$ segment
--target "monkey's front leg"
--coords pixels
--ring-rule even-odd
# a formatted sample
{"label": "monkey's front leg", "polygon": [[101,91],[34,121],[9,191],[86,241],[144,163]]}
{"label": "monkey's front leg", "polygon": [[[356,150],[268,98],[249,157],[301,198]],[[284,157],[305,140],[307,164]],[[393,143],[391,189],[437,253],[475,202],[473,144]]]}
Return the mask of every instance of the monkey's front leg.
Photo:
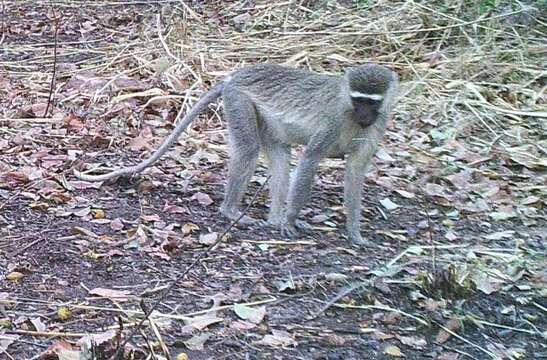
{"label": "monkey's front leg", "polygon": [[296,226],[296,220],[299,213],[302,208],[308,201],[310,197],[310,193],[316,170],[320,161],[320,157],[316,156],[310,156],[304,155],[297,165],[296,172],[291,182],[289,190],[285,222],[281,226],[281,231],[284,236],[293,237],[298,233]]}
{"label": "monkey's front leg", "polygon": [[327,129],[318,132],[311,138],[306,148],[303,156],[298,163],[295,174],[290,184],[286,214],[286,219],[281,229],[283,235],[291,237],[297,235],[296,224],[296,220],[299,213],[303,206],[308,202],[315,173],[321,159],[325,157],[331,144],[337,137],[337,133],[338,129]]}
{"label": "monkey's front leg", "polygon": [[361,211],[361,204],[362,190],[366,169],[372,155],[375,151],[375,146],[368,145],[364,145],[357,150],[350,153],[347,159],[345,173],[344,196],[344,201],[346,216],[346,226],[348,238],[355,244],[362,245],[366,245],[370,242],[361,237],[360,229]]}

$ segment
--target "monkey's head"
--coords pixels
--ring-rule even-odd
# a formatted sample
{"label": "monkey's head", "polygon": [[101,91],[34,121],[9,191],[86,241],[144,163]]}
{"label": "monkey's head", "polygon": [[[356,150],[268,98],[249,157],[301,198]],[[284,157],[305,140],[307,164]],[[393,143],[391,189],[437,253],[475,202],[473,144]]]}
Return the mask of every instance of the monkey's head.
{"label": "monkey's head", "polygon": [[349,94],[354,114],[353,118],[363,127],[367,127],[373,124],[378,117],[381,108],[384,102],[389,95],[388,93],[394,86],[397,81],[397,75],[386,67],[375,64],[369,64],[346,69],[345,75],[349,89]]}

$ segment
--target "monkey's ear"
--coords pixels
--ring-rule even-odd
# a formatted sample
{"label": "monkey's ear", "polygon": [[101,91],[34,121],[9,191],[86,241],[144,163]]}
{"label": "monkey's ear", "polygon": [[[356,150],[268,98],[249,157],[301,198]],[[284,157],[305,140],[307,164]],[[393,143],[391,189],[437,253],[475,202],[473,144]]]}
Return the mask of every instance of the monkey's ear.
{"label": "monkey's ear", "polygon": [[348,76],[353,72],[354,72],[354,68],[352,67],[346,67],[348,68],[344,68],[344,73],[347,77]]}
{"label": "monkey's ear", "polygon": [[398,83],[399,79],[399,75],[395,71],[391,70],[392,74],[392,81],[393,81]]}
{"label": "monkey's ear", "polygon": [[348,68],[344,68],[344,72],[343,77],[344,78],[347,85],[347,86],[352,87],[348,84],[350,83],[350,78],[355,78],[356,72],[356,68],[354,67],[346,67]]}

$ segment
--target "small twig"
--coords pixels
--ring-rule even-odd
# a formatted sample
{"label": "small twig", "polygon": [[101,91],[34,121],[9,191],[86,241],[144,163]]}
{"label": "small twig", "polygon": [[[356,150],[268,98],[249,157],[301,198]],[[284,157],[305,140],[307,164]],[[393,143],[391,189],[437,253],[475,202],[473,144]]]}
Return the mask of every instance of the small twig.
{"label": "small twig", "polygon": [[0,20],[0,29],[1,33],[0,40],[0,46],[3,42],[5,37],[5,4],[4,0],[1,0]]}
{"label": "small twig", "polygon": [[59,18],[56,11],[52,0],[50,0],[52,11],[54,18],[54,43],[53,66],[53,70],[51,79],[47,105],[43,115],[44,118],[47,117],[52,100],[53,96],[54,88],[56,80],[57,62],[57,46],[58,38],[59,22]]}
{"label": "small twig", "polygon": [[354,291],[364,286],[366,282],[361,282],[354,284],[344,289],[312,316],[308,317],[307,320],[313,320],[323,313],[335,304],[336,302],[345,297]]}
{"label": "small twig", "polygon": [[433,323],[451,335],[455,337],[469,345],[477,349],[482,351],[493,359],[497,359],[497,357],[495,354],[463,337],[441,324],[435,321],[433,321]]}
{"label": "small twig", "polygon": [[203,22],[198,14],[191,9],[191,7],[186,4],[185,3],[184,1],[180,0],[178,0],[181,4],[185,11],[200,24],[203,24]]}
{"label": "small twig", "polygon": [[37,123],[55,123],[60,121],[58,119],[44,118],[0,118],[0,122],[16,122]]}
{"label": "small twig", "polygon": [[2,349],[1,348],[2,352],[3,353],[11,360],[15,360],[6,350]]}
{"label": "small twig", "polygon": [[525,333],[531,335],[533,335],[542,336],[541,332],[527,329],[517,328],[514,327],[501,324],[494,323],[482,320],[477,319],[473,317],[471,320],[482,325],[492,327],[518,332]]}
{"label": "small twig", "polygon": [[[161,23],[161,18],[159,14],[157,14],[156,18],[156,22],[158,37],[159,38],[162,45],[168,56],[172,58],[176,63],[179,63],[183,65],[185,69],[191,73],[196,79],[200,79],[200,77],[196,74],[194,70],[178,57],[173,54],[170,49],[166,42],[162,34]],[[183,108],[182,106],[181,109]]]}
{"label": "small twig", "polygon": [[430,324],[422,318],[403,311],[398,309],[392,308],[387,306],[371,305],[359,305],[339,304],[335,304],[333,305],[340,308],[357,309],[368,310],[372,309],[377,310],[388,311],[398,313],[404,316],[415,320],[421,324],[426,326]]}
{"label": "small twig", "polygon": [[34,331],[14,329],[12,330],[7,330],[6,333],[18,334],[37,337],[52,337],[56,336],[61,337],[70,337],[79,338],[90,335],[87,333],[68,332],[50,331]]}
{"label": "small twig", "polygon": [[17,256],[22,253],[23,253],[31,247],[40,242],[46,240],[46,237],[42,237],[44,238],[39,238],[33,241],[22,248],[19,249],[10,255],[10,258],[13,258]]}
{"label": "small twig", "polygon": [[544,312],[547,313],[547,308],[543,306],[536,302],[533,302],[532,304]]}
{"label": "small twig", "polygon": [[228,233],[246,214],[256,199],[258,195],[268,182],[270,178],[270,175],[255,193],[253,197],[237,219],[233,220],[230,224],[218,238],[218,239],[198,255],[194,261],[180,274],[175,278],[146,312],[143,317],[136,326],[120,344],[115,354],[109,359],[114,360],[119,359],[123,353],[125,346],[137,333],[141,328],[145,321],[147,321],[152,313],[161,303],[177,284],[181,280],[205,257],[222,242]]}
{"label": "small twig", "polygon": [[429,213],[429,206],[425,193],[421,192],[422,202],[423,208],[425,212],[428,225],[428,233],[432,254],[432,266],[433,274],[436,274],[437,267],[436,266],[436,245],[433,240],[432,228],[432,224],[431,219]]}
{"label": "small twig", "polygon": [[169,350],[163,339],[159,330],[155,322],[151,320],[150,319],[150,324],[153,332],[157,339],[159,344],[162,351],[166,357],[166,358],[170,360],[171,358]]}
{"label": "small twig", "polygon": [[385,265],[385,268],[391,268],[393,265],[414,248],[413,246],[407,248],[396,256]]}
{"label": "small twig", "polygon": [[314,245],[318,244],[314,241],[308,240],[282,241],[284,240],[243,240],[242,242],[250,243],[255,244],[260,244],[276,246],[276,245],[283,246],[307,245]]}
{"label": "small twig", "polygon": [[[141,329],[139,329],[139,332],[143,338],[146,345],[148,349],[150,355],[152,359],[156,358],[155,354],[154,347],[150,342],[148,338],[146,333]],[[152,321],[150,321],[151,325],[152,327]]]}
{"label": "small twig", "polygon": [[[518,110],[520,109],[515,110],[503,108],[486,103],[477,101],[469,101],[469,103],[478,105],[489,109],[494,111],[513,115],[522,116],[541,118],[547,118],[547,111],[538,111],[532,110],[534,111]],[[547,75],[547,71],[546,73],[545,75]]]}
{"label": "small twig", "polygon": [[159,38],[162,45],[168,56],[170,57],[178,63],[182,63],[181,59],[174,55],[171,51],[164,38],[163,39],[161,24],[161,18],[160,14],[156,14],[156,25],[158,37]]}

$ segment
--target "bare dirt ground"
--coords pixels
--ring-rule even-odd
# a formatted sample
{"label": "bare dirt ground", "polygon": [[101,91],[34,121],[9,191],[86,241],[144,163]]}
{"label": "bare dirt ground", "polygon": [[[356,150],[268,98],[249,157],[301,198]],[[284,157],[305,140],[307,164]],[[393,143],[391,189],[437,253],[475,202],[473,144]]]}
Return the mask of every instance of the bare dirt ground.
{"label": "bare dirt ground", "polygon": [[[263,2],[245,1],[54,2],[2,1],[0,57],[0,359],[108,359],[165,289],[231,225],[217,211],[223,195],[226,134],[220,104],[211,107],[163,160],[138,177],[101,184],[78,181],[71,169],[110,168],[137,163],[170,131],[180,109],[186,111],[211,84],[235,68],[263,60],[336,73],[346,66],[369,61],[384,63],[400,73],[403,85],[401,101],[365,184],[363,234],[373,245],[361,248],[350,245],[341,229],[343,161],[327,160],[321,168],[311,202],[302,215],[314,228],[297,239],[286,239],[272,229],[237,226],[172,289],[126,347],[127,359],[395,359],[539,359],[547,357],[545,223],[545,50],[541,45],[545,35],[542,2],[531,2],[533,10],[485,1],[467,8],[463,1],[424,5],[407,2]],[[248,194],[257,196],[248,213],[264,219],[268,210],[265,167],[260,165]],[[57,65],[52,96],[49,102],[53,64]]]}

